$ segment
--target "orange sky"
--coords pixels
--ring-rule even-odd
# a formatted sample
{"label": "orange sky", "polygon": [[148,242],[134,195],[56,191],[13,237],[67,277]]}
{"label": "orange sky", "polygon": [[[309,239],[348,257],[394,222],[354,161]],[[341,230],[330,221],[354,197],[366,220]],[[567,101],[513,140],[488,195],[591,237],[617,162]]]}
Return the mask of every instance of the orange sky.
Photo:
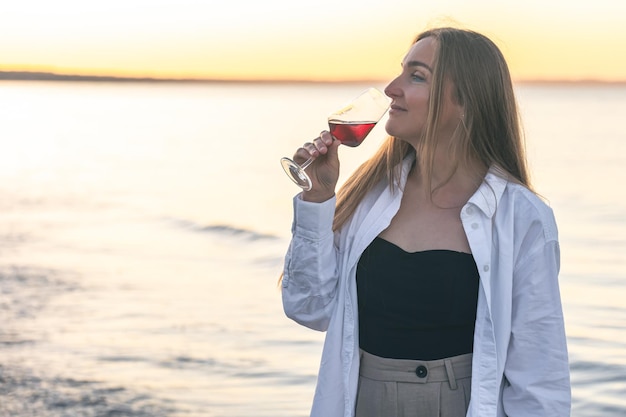
{"label": "orange sky", "polygon": [[171,77],[343,80],[348,79],[388,79],[396,73],[413,36],[428,26],[450,23],[485,33],[501,46],[516,79],[579,79],[626,80],[626,0],[549,0],[500,1],[496,0],[442,0],[426,3],[418,0],[318,0],[312,3],[289,0],[233,0],[225,1],[197,0],[109,0],[105,2],[86,2],[82,0],[23,0],[4,4],[0,16],[0,70],[37,70],[89,74]]}

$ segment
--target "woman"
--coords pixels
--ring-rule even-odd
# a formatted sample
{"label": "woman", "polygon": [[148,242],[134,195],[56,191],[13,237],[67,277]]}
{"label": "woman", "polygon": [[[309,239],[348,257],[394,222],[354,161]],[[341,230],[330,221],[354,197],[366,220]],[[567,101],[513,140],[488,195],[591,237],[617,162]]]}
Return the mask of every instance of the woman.
{"label": "woman", "polygon": [[314,186],[294,199],[293,237],[286,257],[282,285],[285,314],[306,327],[327,332],[311,416],[329,417],[374,416],[569,416],[571,399],[566,341],[558,284],[559,254],[557,230],[552,211],[530,189],[516,105],[509,72],[502,54],[490,40],[475,32],[444,27],[419,34],[402,63],[402,71],[384,90],[392,100],[386,129],[390,136],[380,150],[354,173],[335,197],[335,188],[339,175],[338,144],[327,131],[295,152],[295,159],[301,162],[311,156],[317,158],[308,170]]}

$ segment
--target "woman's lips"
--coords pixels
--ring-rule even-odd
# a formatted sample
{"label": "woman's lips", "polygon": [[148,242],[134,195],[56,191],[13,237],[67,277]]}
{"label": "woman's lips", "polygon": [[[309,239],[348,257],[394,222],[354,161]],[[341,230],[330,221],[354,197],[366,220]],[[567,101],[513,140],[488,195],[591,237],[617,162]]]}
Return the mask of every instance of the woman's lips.
{"label": "woman's lips", "polygon": [[403,107],[393,104],[390,106],[390,110],[389,113],[391,114],[395,113],[407,111]]}

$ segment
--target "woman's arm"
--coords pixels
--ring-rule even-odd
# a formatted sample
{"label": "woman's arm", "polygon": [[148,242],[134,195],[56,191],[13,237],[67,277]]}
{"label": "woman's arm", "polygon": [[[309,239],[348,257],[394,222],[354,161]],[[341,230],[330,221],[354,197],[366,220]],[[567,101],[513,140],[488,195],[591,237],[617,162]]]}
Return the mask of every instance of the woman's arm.
{"label": "woman's arm", "polygon": [[284,311],[288,317],[303,325],[316,330],[326,331],[335,305],[338,279],[337,252],[334,243],[334,234],[332,230],[332,226],[335,207],[335,197],[321,203],[315,203],[304,201],[297,195],[294,199],[294,220],[292,228],[292,239],[285,259],[284,272],[282,282],[282,295]]}
{"label": "woman's arm", "polygon": [[571,397],[568,358],[563,316],[558,281],[560,258],[559,246],[557,239],[546,241],[542,237],[532,245],[514,271],[511,337],[505,367],[505,384],[503,392],[503,404],[506,414],[511,417],[521,416],[564,417],[570,415]]}

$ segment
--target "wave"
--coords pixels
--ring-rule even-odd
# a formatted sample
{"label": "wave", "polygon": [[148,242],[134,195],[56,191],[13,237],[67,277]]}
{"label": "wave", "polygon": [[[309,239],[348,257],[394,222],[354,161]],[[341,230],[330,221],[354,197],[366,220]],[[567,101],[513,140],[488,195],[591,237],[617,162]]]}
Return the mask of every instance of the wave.
{"label": "wave", "polygon": [[56,295],[80,289],[77,283],[69,279],[70,274],[57,270],[25,266],[14,265],[0,268],[0,294],[5,295],[0,303],[0,310],[10,319],[32,318],[46,307],[50,299]]}
{"label": "wave", "polygon": [[196,357],[185,355],[181,355],[163,358],[155,358],[148,356],[110,355],[105,356],[100,356],[97,358],[99,362],[114,362],[133,363],[137,364],[142,363],[148,366],[157,368],[197,370],[204,372],[220,373],[226,375],[232,375],[237,373],[243,368],[260,367],[262,363],[238,360],[229,361],[220,359],[216,357]]}
{"label": "wave", "polygon": [[169,403],[163,399],[154,397],[149,394],[118,386],[110,386],[96,381],[80,380],[52,375],[46,375],[40,370],[36,373],[32,370],[10,365],[0,364],[0,396],[2,400],[0,404],[0,416],[9,416],[33,417],[37,416],[60,417],[70,415],[93,416],[161,417],[172,415],[175,411]]}
{"label": "wave", "polygon": [[626,416],[626,403],[623,399],[626,391],[626,380],[624,376],[626,372],[626,367],[622,364],[583,360],[575,360],[570,365],[572,376],[573,399],[572,408],[572,414],[579,417],[594,416]]}
{"label": "wave", "polygon": [[280,238],[278,236],[249,229],[228,225],[222,225],[220,224],[204,226],[188,220],[178,219],[169,219],[170,222],[184,229],[200,233],[206,233],[224,236],[228,236],[240,238],[250,241],[271,240],[276,240]]}

